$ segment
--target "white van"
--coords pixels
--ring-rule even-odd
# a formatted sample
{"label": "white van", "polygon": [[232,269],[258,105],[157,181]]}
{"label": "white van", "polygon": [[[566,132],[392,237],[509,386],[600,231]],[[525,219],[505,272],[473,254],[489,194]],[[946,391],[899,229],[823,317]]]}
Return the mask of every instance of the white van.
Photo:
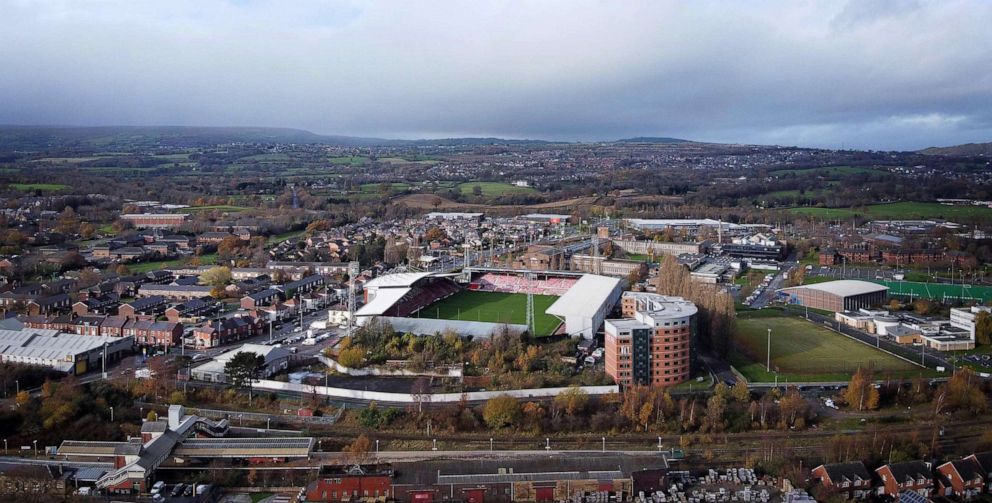
{"label": "white van", "polygon": [[166,485],[164,481],[159,481],[154,484],[149,492],[153,495],[159,494],[165,486]]}

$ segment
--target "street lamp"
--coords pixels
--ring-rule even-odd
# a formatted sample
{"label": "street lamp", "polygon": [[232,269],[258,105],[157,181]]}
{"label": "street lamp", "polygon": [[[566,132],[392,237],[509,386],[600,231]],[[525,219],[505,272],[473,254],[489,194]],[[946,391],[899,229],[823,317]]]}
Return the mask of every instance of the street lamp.
{"label": "street lamp", "polygon": [[37,440],[33,440],[35,455],[36,459],[38,457],[37,442]]}
{"label": "street lamp", "polygon": [[7,438],[3,439],[4,445],[4,455],[6,456],[8,454],[7,447]]}
{"label": "street lamp", "polygon": [[494,440],[491,436],[490,441],[490,451],[493,451],[494,449]]}
{"label": "street lamp", "polygon": [[375,442],[376,450],[376,456],[380,455],[379,454],[379,441],[378,438]]}
{"label": "street lamp", "polygon": [[437,452],[436,439],[432,439],[432,450]]}
{"label": "street lamp", "polygon": [[19,393],[19,380],[15,380],[16,392]]}
{"label": "street lamp", "polygon": [[662,448],[661,438],[659,435],[658,440],[658,447],[657,445],[659,452],[660,452]]}
{"label": "street lamp", "polygon": [[605,452],[606,442],[605,436],[603,436],[602,439],[602,452]]}
{"label": "street lamp", "polygon": [[267,428],[265,429],[270,429],[270,424],[271,418],[267,418]]}
{"label": "street lamp", "polygon": [[549,451],[550,451],[550,439],[548,438],[546,438],[546,445],[545,449]]}
{"label": "street lamp", "polygon": [[767,330],[767,341],[766,364],[766,369],[770,374],[770,344],[771,330],[770,326]]}
{"label": "street lamp", "polygon": [[112,407],[109,407],[110,413],[110,418],[111,422],[114,422],[114,407],[110,406]]}

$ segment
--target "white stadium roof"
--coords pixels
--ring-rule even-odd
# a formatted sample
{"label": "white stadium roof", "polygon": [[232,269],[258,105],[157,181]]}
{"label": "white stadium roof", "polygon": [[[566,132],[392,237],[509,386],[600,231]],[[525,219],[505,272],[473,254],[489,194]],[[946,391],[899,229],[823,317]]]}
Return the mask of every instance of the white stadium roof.
{"label": "white stadium roof", "polygon": [[364,288],[382,288],[409,287],[418,281],[434,274],[429,272],[405,272],[403,273],[396,273],[379,276],[368,281],[364,284]]}
{"label": "white stadium roof", "polygon": [[843,297],[873,293],[888,290],[886,286],[871,282],[856,280],[836,280],[825,282],[799,286],[781,289],[780,291],[785,291],[801,289],[817,290]]}
{"label": "white stadium roof", "polygon": [[378,316],[383,314],[387,311],[412,289],[407,287],[405,288],[381,288],[376,291],[372,300],[357,310],[355,315],[359,317],[366,316]]}
{"label": "white stadium roof", "polygon": [[561,317],[568,316],[580,316],[589,315],[597,310],[607,301],[620,284],[621,279],[591,274],[586,274],[581,277],[566,293],[559,298],[546,310],[547,314]]}

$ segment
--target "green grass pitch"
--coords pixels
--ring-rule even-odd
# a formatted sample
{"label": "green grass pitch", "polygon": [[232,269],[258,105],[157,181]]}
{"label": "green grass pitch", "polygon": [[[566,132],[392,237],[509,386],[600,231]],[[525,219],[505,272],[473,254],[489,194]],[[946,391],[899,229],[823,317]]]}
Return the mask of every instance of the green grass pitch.
{"label": "green grass pitch", "polygon": [[[424,318],[429,318],[516,324],[526,324],[527,294],[462,291],[422,309],[418,316]],[[558,318],[545,314],[546,309],[559,297],[548,295],[534,295],[535,327],[536,336],[546,336],[552,334],[561,322]]]}
{"label": "green grass pitch", "polygon": [[782,317],[762,317],[737,320],[737,336],[734,341],[738,347],[731,351],[731,359],[736,368],[750,380],[765,382],[776,378],[765,370],[768,328],[771,328],[771,362],[772,370],[778,369],[779,381],[783,382],[787,379],[794,382],[845,381],[861,366],[874,366],[877,379],[889,374],[894,376],[913,377],[926,370],[900,359],[803,319]]}

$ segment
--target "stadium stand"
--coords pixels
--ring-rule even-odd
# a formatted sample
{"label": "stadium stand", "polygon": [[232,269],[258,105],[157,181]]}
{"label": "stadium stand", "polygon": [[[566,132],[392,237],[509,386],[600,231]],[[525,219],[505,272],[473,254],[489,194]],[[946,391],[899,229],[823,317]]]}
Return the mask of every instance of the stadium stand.
{"label": "stadium stand", "polygon": [[550,295],[561,296],[579,281],[575,278],[555,277],[529,279],[523,276],[491,273],[484,273],[469,285],[469,289],[473,291],[513,293],[530,293],[542,295]]}

